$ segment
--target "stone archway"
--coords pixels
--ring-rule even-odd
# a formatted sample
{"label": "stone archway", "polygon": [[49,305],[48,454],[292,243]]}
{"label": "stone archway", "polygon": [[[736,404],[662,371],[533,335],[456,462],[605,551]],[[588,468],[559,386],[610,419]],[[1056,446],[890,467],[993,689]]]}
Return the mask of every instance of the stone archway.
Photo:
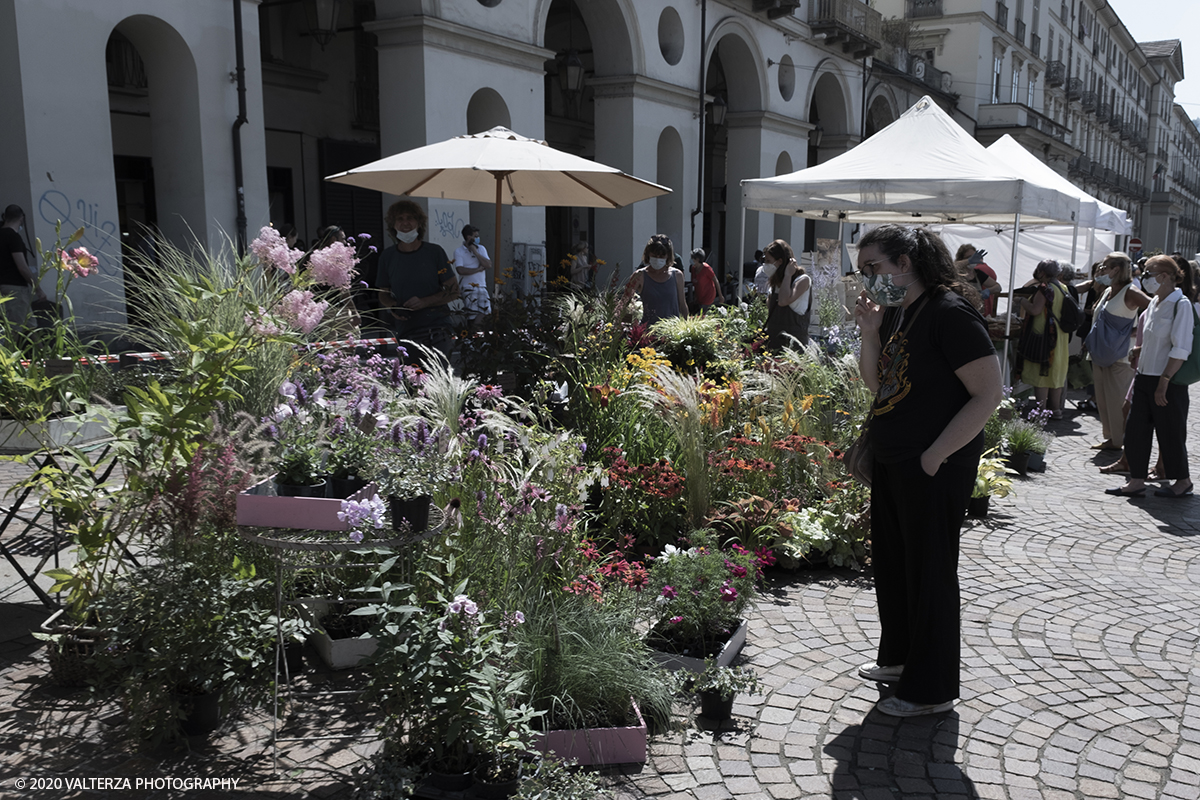
{"label": "stone archway", "polygon": [[[784,239],[790,243],[793,235],[793,227],[794,218],[788,215],[776,215],[774,217],[774,239]],[[786,175],[794,171],[790,154],[784,150],[777,158],[774,172],[774,176]]]}
{"label": "stone archway", "polygon": [[[722,277],[727,264],[734,269],[746,259],[746,254],[737,251],[742,244],[740,180],[761,177],[769,165],[763,163],[762,116],[766,103],[765,59],[752,35],[739,24],[728,22],[714,28],[706,71],[705,92],[727,108],[724,125],[716,125],[711,114],[705,122],[704,216],[703,240],[711,248],[710,262]],[[745,235],[751,239],[745,246],[753,253],[753,242],[768,232],[760,229],[760,214],[750,211],[746,216]]]}
{"label": "stone archway", "polygon": [[507,104],[498,92],[491,88],[485,87],[475,92],[468,103],[466,111],[466,129],[468,134],[482,133],[496,126],[512,128],[511,115]]}
{"label": "stone archway", "polygon": [[[511,114],[508,105],[495,89],[486,87],[478,90],[471,96],[466,109],[466,130],[468,134],[485,132],[497,126],[512,128]],[[500,210],[501,235],[497,239],[496,222],[496,209],[494,203],[472,202],[468,204],[468,221],[479,229],[481,238],[487,252],[495,259],[495,242],[513,241],[512,206],[503,206]],[[448,237],[456,240],[455,247],[463,243],[458,238],[461,232],[460,220],[456,220]]]}
{"label": "stone archway", "polygon": [[878,94],[870,102],[865,122],[864,135],[867,139],[897,120],[898,116],[892,103],[886,95]]}
{"label": "stone archway", "polygon": [[677,251],[684,248],[683,232],[680,227],[683,219],[683,198],[684,174],[683,143],[679,133],[674,127],[666,127],[660,134],[657,147],[657,169],[656,182],[671,189],[672,193],[656,198],[656,231],[668,234],[676,245]]}
{"label": "stone archway", "polygon": [[[122,252],[154,252],[148,236],[154,230],[173,243],[183,247],[209,240],[198,77],[195,60],[186,42],[176,29],[157,17],[137,14],[120,21],[111,32],[105,51],[110,85],[109,102],[113,139],[113,160]],[[126,315],[130,322],[153,325],[154,315],[139,305],[137,295],[126,294]],[[123,276],[136,268],[132,260],[122,259]],[[121,91],[114,93],[113,84],[118,84]]]}

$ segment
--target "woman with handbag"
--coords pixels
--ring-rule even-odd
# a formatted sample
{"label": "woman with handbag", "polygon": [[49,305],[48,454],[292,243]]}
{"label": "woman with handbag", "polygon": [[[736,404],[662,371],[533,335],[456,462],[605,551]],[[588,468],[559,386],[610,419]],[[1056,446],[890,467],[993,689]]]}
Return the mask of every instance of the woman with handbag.
{"label": "woman with handbag", "polygon": [[1035,396],[1040,407],[1050,410],[1052,418],[1059,419],[1062,415],[1062,398],[1069,366],[1069,334],[1058,326],[1067,289],[1059,280],[1060,266],[1056,260],[1046,258],[1035,267],[1033,278],[1038,287],[1032,299],[1020,298],[1020,306],[1027,316],[1017,353],[1022,358],[1021,380],[1034,388]]}
{"label": "woman with handbag", "polygon": [[1128,497],[1144,496],[1153,434],[1157,439],[1164,467],[1162,476],[1173,483],[1168,487],[1155,490],[1157,496],[1180,498],[1191,495],[1193,490],[1186,449],[1187,416],[1189,404],[1188,387],[1171,380],[1191,354],[1196,312],[1189,297],[1179,286],[1187,279],[1190,291],[1190,279],[1171,256],[1152,256],[1147,262],[1142,285],[1152,296],[1144,314],[1141,351],[1135,353],[1137,374],[1134,379],[1130,411],[1126,426],[1125,449],[1131,475],[1123,486],[1105,490],[1107,494]]}
{"label": "woman with handbag", "polygon": [[1137,315],[1149,305],[1151,299],[1132,285],[1131,261],[1123,252],[1112,252],[1100,263],[1093,282],[1106,288],[1095,305],[1092,327],[1084,340],[1092,363],[1096,405],[1102,426],[1103,441],[1092,447],[1098,450],[1120,450],[1124,447],[1125,429],[1124,399],[1136,372],[1128,361]]}
{"label": "woman with handbag", "polygon": [[896,695],[882,700],[875,708],[890,716],[915,716],[949,711],[959,694],[960,602],[957,572],[959,537],[983,445],[982,427],[1003,399],[999,365],[983,318],[970,300],[941,238],[924,229],[885,224],[868,232],[859,243],[857,264],[865,289],[856,301],[855,316],[863,335],[859,363],[865,383],[877,392],[867,430],[871,450],[871,549],[881,633],[876,662],[859,667],[858,675],[870,680],[898,683]]}

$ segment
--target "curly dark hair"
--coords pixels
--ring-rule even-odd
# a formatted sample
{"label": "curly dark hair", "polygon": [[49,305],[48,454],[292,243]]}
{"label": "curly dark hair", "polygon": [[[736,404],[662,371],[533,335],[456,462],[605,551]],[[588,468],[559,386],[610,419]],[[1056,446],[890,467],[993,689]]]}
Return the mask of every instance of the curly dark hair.
{"label": "curly dark hair", "polygon": [[924,228],[915,228],[894,224],[884,224],[867,232],[858,243],[859,249],[872,245],[877,245],[887,258],[894,262],[902,255],[908,256],[920,281],[926,289],[945,288],[966,298],[978,307],[979,301],[978,293],[962,279],[943,240],[935,233]]}
{"label": "curly dark hair", "polygon": [[387,233],[394,241],[398,241],[395,231],[396,220],[401,213],[409,213],[418,219],[418,239],[425,242],[428,226],[428,217],[424,209],[418,204],[410,200],[401,200],[395,202],[388,208],[385,219]]}

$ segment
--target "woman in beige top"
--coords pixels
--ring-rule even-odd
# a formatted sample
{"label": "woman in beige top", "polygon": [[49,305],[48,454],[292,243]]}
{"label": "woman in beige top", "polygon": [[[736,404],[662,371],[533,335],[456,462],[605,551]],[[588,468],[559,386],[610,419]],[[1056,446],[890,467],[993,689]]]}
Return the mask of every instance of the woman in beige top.
{"label": "woman in beige top", "polygon": [[1114,326],[1130,328],[1130,335],[1124,339],[1121,357],[1107,364],[1113,353],[1092,353],[1096,403],[1104,440],[1092,447],[1098,450],[1121,450],[1124,445],[1125,421],[1124,402],[1135,373],[1128,359],[1133,324],[1138,314],[1149,305],[1150,298],[1132,285],[1131,261],[1124,253],[1114,252],[1107,255],[1096,271],[1096,283],[1108,286],[1095,305],[1094,319],[1099,320],[1101,314],[1108,314]]}

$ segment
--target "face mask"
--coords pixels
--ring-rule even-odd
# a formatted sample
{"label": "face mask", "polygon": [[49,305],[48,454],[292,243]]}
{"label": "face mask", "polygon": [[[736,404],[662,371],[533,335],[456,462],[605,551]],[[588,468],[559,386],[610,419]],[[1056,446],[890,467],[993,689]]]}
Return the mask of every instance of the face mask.
{"label": "face mask", "polygon": [[399,241],[406,244],[411,243],[417,239],[419,234],[419,229],[415,228],[412,231],[404,232],[397,228],[396,233]]}
{"label": "face mask", "polygon": [[769,278],[777,271],[779,265],[767,262],[764,262],[763,267],[765,275]]}
{"label": "face mask", "polygon": [[1142,279],[1142,284],[1144,291],[1150,294],[1156,294],[1161,287],[1160,281],[1152,275],[1148,275]]}
{"label": "face mask", "polygon": [[479,245],[481,240],[479,236],[475,236],[472,241],[472,244],[477,245]]}
{"label": "face mask", "polygon": [[1104,286],[1110,286],[1112,282],[1111,277],[1107,274],[1103,274],[1097,276],[1095,280],[1097,284]]}
{"label": "face mask", "polygon": [[898,286],[893,281],[894,276],[887,274],[876,274],[865,279],[865,290],[872,300],[881,306],[890,307],[901,306],[910,286]]}
{"label": "face mask", "polygon": [[660,270],[666,267],[666,258],[657,258],[651,257],[649,261],[651,269]]}

